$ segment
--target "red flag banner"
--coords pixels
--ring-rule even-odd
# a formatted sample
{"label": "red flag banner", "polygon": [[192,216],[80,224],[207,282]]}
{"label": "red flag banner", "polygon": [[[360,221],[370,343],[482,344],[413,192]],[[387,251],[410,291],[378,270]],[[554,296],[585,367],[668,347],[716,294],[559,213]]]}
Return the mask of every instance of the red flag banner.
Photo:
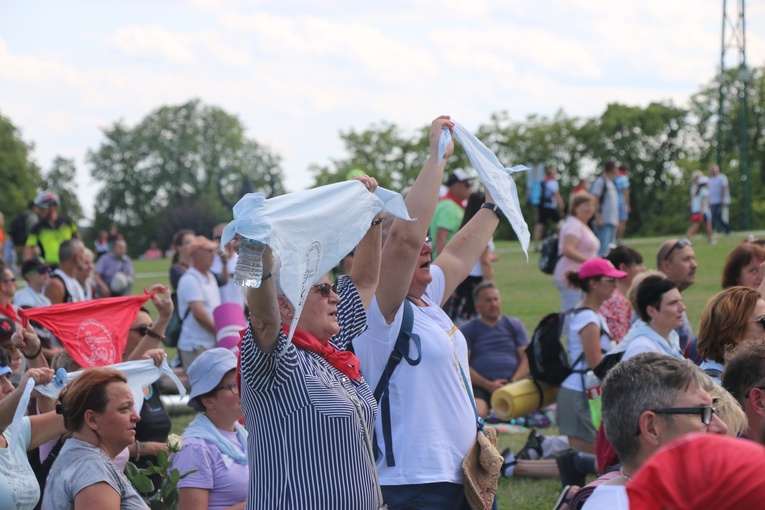
{"label": "red flag banner", "polygon": [[150,294],[136,296],[107,298],[74,303],[65,303],[49,306],[20,310],[19,314],[25,321],[34,320],[52,332],[57,337],[74,360],[83,367],[104,366],[121,362],[130,327],[134,322],[140,308],[151,296]]}

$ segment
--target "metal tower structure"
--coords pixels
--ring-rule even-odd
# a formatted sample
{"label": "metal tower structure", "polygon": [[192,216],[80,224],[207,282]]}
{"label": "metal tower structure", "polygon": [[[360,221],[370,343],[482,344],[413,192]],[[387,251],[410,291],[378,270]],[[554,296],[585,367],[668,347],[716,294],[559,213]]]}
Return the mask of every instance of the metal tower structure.
{"label": "metal tower structure", "polygon": [[752,74],[746,64],[745,0],[723,1],[722,29],[720,67],[718,76],[719,90],[716,160],[719,167],[722,163],[723,133],[727,121],[733,123],[736,99],[739,105],[738,134],[734,134],[735,128],[730,124],[730,135],[736,142],[739,154],[739,186],[731,186],[731,190],[740,190],[741,206],[741,228],[751,229],[751,177],[749,163],[748,102],[748,87],[752,81]]}

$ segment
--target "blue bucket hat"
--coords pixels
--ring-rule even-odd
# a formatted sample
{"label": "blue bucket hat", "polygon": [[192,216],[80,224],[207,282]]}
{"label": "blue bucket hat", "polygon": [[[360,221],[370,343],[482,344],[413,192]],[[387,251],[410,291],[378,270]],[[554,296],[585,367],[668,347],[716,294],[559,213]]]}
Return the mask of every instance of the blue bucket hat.
{"label": "blue bucket hat", "polygon": [[189,406],[199,410],[199,404],[195,399],[199,396],[207,394],[218,386],[225,375],[231,370],[237,368],[237,358],[230,350],[222,348],[213,348],[204,352],[191,363],[187,370],[187,374],[191,388],[189,396]]}

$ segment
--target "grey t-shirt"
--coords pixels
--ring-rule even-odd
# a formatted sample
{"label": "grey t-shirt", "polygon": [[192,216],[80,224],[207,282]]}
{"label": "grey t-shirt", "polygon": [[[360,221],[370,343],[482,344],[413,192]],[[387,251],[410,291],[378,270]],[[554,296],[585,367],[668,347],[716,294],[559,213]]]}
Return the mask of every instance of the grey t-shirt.
{"label": "grey t-shirt", "polygon": [[[597,197],[600,203],[602,221],[604,225],[618,225],[619,221],[618,216],[618,194],[615,185],[611,179],[601,174],[595,180],[592,184],[590,189],[590,193]],[[603,194],[602,202],[600,199]]]}
{"label": "grey t-shirt", "polygon": [[47,479],[41,510],[73,510],[75,496],[82,490],[97,483],[107,483],[121,496],[120,510],[145,510],[149,508],[136,491],[126,477],[103,451],[86,442],[71,437],[65,443],[52,467]]}

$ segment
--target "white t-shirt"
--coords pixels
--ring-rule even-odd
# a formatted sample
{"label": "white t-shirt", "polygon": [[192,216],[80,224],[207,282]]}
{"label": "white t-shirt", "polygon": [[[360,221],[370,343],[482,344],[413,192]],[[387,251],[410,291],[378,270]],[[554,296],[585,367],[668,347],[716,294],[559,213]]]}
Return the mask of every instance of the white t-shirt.
{"label": "white t-shirt", "polygon": [[703,186],[700,190],[696,190],[692,188],[693,193],[691,199],[691,213],[700,213],[709,214],[709,204],[708,200],[709,194],[709,190],[707,186]]}
{"label": "white t-shirt", "polygon": [[629,510],[629,501],[625,486],[599,485],[593,492],[583,505],[582,510]]}
{"label": "white t-shirt", "polygon": [[[583,353],[583,347],[580,333],[583,328],[592,323],[600,325],[601,330],[600,347],[603,352],[608,352],[610,349],[610,332],[604,317],[590,309],[586,309],[579,312],[568,315],[568,325],[569,329],[567,339],[569,356],[572,363]],[[582,383],[582,375],[579,373],[573,373],[564,380],[561,386],[576,391],[584,391]],[[581,361],[573,366],[574,369],[587,369],[587,363],[583,356]]]}
{"label": "white t-shirt", "polygon": [[[10,447],[0,448],[0,508],[10,510],[30,510],[34,508],[40,497],[39,485],[27,458],[27,449],[31,440],[31,425],[28,417],[24,417],[20,425],[21,429],[13,454],[10,450]],[[11,436],[11,425],[3,431],[3,435],[9,444]]]}
{"label": "white t-shirt", "polygon": [[[219,287],[221,303],[235,303],[244,308],[245,302],[245,297],[244,288],[234,285],[233,277],[238,257],[238,253],[234,253],[227,261],[227,267],[229,278],[225,285]],[[216,254],[210,270],[213,274],[221,275],[223,267],[221,258]]]}
{"label": "white t-shirt", "polygon": [[49,298],[42,293],[36,292],[31,286],[27,285],[26,287],[16,292],[13,299],[13,304],[18,307],[36,307],[49,306],[52,304]]}
{"label": "white t-shirt", "polygon": [[[177,291],[178,301],[178,309],[181,319],[185,316],[189,307],[189,303],[199,301],[203,303],[203,308],[212,321],[213,311],[221,302],[220,294],[215,276],[210,272],[206,275],[202,275],[196,268],[190,267],[180,279]],[[198,347],[211,348],[216,347],[216,339],[214,334],[204,329],[196,320],[190,311],[183,321],[182,328],[178,344],[180,350],[191,351]]]}
{"label": "white t-shirt", "polygon": [[[461,463],[476,438],[475,416],[458,367],[460,362],[470,385],[466,340],[439,305],[444,293],[445,279],[441,269],[432,264],[431,269],[432,281],[423,297],[428,306],[424,308],[413,305],[413,332],[421,338],[422,358],[418,365],[412,367],[403,359],[389,381],[391,434],[396,465],[392,467],[387,466],[384,454],[380,455],[377,466],[381,485],[400,485],[444,482],[462,483]],[[386,365],[399,333],[403,318],[403,302],[391,325],[386,324],[375,298],[367,311],[368,330],[353,341],[356,354],[360,359],[362,371],[371,388],[375,388]],[[385,451],[380,410],[375,426],[379,449]],[[414,345],[410,342],[410,357],[417,359]]]}

